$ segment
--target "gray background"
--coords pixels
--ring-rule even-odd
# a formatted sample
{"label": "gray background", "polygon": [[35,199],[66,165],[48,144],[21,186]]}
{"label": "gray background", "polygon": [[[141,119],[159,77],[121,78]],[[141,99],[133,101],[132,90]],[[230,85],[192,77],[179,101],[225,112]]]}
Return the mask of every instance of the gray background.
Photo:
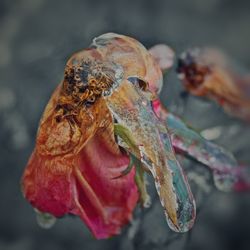
{"label": "gray background", "polygon": [[[174,48],[177,54],[191,46],[213,45],[222,48],[234,58],[249,68],[250,64],[249,50],[250,38],[250,1],[229,0],[149,1],[92,1],[84,1],[0,0],[0,160],[0,250],[61,249],[127,249],[250,249],[250,203],[249,194],[225,194],[217,191],[213,188],[211,177],[206,169],[197,164],[181,159],[188,172],[197,173],[207,180],[209,192],[201,191],[202,188],[191,182],[198,204],[198,214],[196,223],[191,233],[181,235],[170,232],[150,179],[153,206],[145,211],[136,210],[134,223],[123,230],[122,236],[102,241],[94,240],[79,218],[67,217],[59,221],[51,230],[45,230],[38,227],[31,206],[22,198],[19,182],[23,170],[34,145],[36,131],[41,114],[53,90],[62,78],[65,62],[72,53],[87,46],[93,37],[109,31],[125,34],[135,37],[148,47],[159,42],[167,43]],[[165,86],[161,95],[162,101],[173,111],[181,115],[191,124],[199,130],[219,126],[221,134],[216,141],[235,153],[240,161],[250,165],[250,130],[248,125],[227,116],[215,105],[190,96],[187,100],[180,99],[180,94],[183,90],[173,71],[165,77]]]}

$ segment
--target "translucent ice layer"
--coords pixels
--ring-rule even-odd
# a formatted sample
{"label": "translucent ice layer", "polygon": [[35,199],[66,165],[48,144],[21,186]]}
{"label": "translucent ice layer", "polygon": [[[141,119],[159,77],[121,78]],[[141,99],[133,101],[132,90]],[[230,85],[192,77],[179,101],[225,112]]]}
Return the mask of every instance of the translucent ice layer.
{"label": "translucent ice layer", "polygon": [[128,145],[128,150],[143,162],[152,174],[154,176],[156,188],[163,206],[166,211],[167,218],[169,226],[175,231],[184,232],[190,229],[193,224],[195,216],[195,203],[189,185],[185,176],[175,157],[174,152],[172,148],[170,139],[165,124],[161,123],[153,111],[150,102],[139,88],[127,80],[124,80],[113,94],[105,99],[107,104],[116,121],[121,125],[127,128],[130,132],[137,147],[132,147]]}

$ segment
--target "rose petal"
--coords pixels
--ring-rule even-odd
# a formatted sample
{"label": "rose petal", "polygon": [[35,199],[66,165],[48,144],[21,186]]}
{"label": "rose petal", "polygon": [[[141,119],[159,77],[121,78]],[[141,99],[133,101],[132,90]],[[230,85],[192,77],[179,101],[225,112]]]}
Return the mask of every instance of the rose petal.
{"label": "rose petal", "polygon": [[80,153],[75,157],[46,157],[39,154],[35,150],[30,159],[22,180],[24,196],[29,200],[32,205],[41,211],[50,213],[57,217],[71,213],[80,216],[90,229],[97,239],[106,238],[119,233],[122,227],[131,220],[133,210],[137,203],[138,199],[138,193],[136,185],[134,181],[134,169],[127,175],[114,180],[127,166],[129,162],[128,155],[112,151],[109,143],[104,141],[106,137],[99,133],[93,137]]}
{"label": "rose petal", "polygon": [[[135,172],[133,168],[130,173],[120,178],[114,179],[116,177],[120,175],[123,170],[129,165],[129,157],[125,154],[115,154],[108,149],[107,144],[101,135],[95,135],[90,141],[80,154],[80,160],[79,173],[82,177],[81,179],[75,176],[77,195],[77,202],[76,206],[78,209],[74,210],[73,213],[79,215],[85,222],[97,239],[106,238],[119,233],[122,227],[130,221],[132,217],[132,213],[138,201],[138,191],[134,179]],[[89,187],[91,188],[92,195],[89,195],[85,192],[90,192]],[[81,213],[83,208],[85,214]],[[83,179],[84,179],[85,184],[82,183]]]}

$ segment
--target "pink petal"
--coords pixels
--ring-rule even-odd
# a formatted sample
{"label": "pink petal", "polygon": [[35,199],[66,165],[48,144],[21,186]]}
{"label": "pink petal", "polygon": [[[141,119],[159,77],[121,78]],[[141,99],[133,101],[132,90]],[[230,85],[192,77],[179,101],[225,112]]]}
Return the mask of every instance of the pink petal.
{"label": "pink petal", "polygon": [[[110,151],[102,138],[95,135],[81,153],[80,166],[79,171],[84,179],[84,183],[81,182],[82,178],[76,178],[77,202],[76,207],[79,207],[72,213],[79,215],[85,222],[97,239],[106,238],[119,233],[122,226],[126,224],[131,220],[133,210],[137,203],[138,199],[138,192],[134,180],[134,169],[127,175],[117,179],[113,179],[116,177],[128,166],[129,160],[127,156],[120,153],[116,154]],[[87,194],[88,191],[91,195]],[[82,211],[83,208],[84,214]]]}
{"label": "pink petal", "polygon": [[32,205],[42,212],[47,212],[59,217],[71,213],[80,216],[90,229],[97,239],[107,238],[120,232],[121,228],[131,220],[133,210],[137,204],[138,196],[137,186],[134,181],[134,169],[127,175],[117,179],[112,178],[119,176],[122,171],[127,167],[129,160],[128,156],[119,152],[112,152],[109,146],[102,138],[95,135],[84,148],[79,155],[73,158],[60,156],[54,157],[42,156],[38,152],[34,151],[29,161],[22,180],[23,192]]}

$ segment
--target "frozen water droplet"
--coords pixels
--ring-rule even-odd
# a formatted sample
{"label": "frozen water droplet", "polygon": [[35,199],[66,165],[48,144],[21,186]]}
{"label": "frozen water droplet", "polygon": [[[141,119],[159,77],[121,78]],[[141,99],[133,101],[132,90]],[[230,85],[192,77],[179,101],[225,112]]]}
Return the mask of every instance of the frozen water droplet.
{"label": "frozen water droplet", "polygon": [[49,229],[50,228],[54,225],[56,221],[56,217],[55,217],[52,215],[48,213],[43,213],[36,209],[35,208],[37,222],[39,226],[45,229]]}
{"label": "frozen water droplet", "polygon": [[151,198],[148,194],[145,198],[145,200],[143,204],[144,209],[145,208],[149,208],[150,207],[152,203]]}
{"label": "frozen water droplet", "polygon": [[219,126],[217,126],[215,127],[206,129],[201,132],[201,134],[205,139],[210,140],[214,140],[218,139],[221,135],[223,130],[223,127]]}

